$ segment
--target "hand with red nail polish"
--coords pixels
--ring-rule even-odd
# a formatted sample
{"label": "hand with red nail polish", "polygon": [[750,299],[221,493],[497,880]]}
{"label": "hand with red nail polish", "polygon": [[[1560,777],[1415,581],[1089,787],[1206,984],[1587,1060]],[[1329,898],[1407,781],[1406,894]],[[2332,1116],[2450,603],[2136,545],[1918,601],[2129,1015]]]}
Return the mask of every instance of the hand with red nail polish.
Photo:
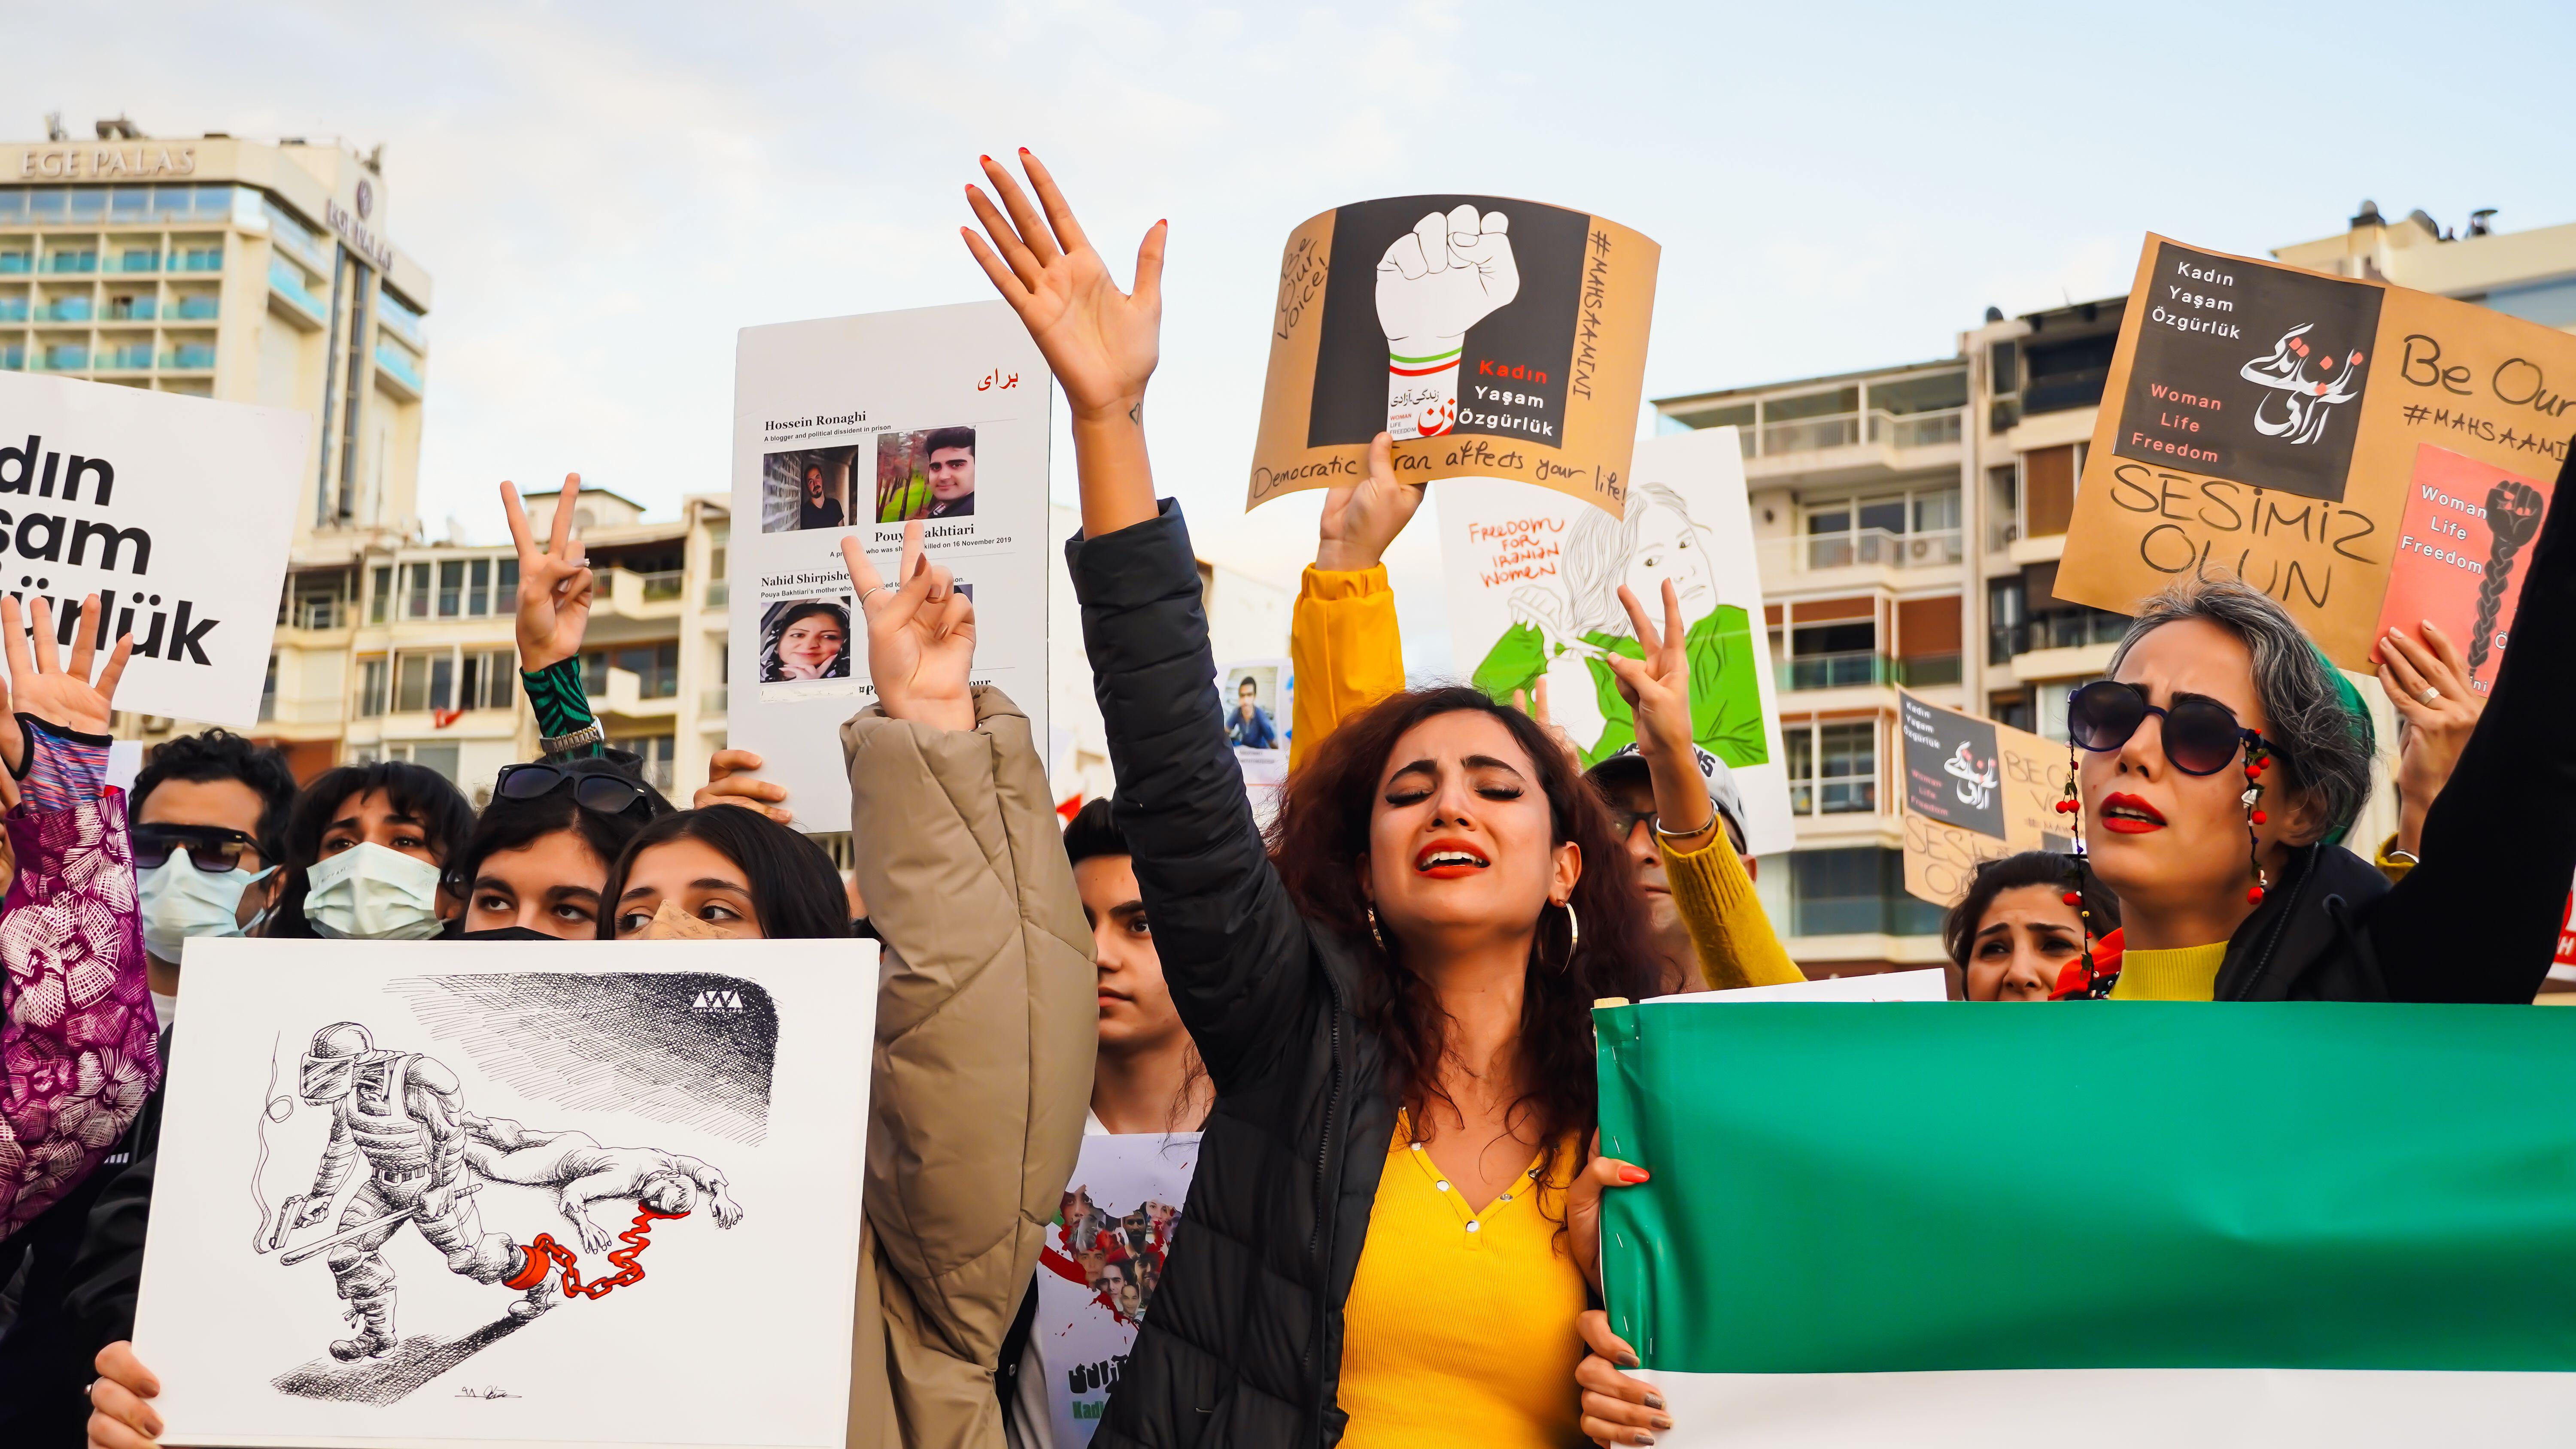
{"label": "hand with red nail polish", "polygon": [[1577,1261],[1596,1292],[1601,1285],[1598,1261],[1602,1194],[1605,1190],[1640,1185],[1651,1179],[1648,1170],[1620,1160],[1598,1156],[1598,1133],[1591,1142],[1592,1154],[1583,1172],[1576,1177],[1569,1190],[1566,1219]]}

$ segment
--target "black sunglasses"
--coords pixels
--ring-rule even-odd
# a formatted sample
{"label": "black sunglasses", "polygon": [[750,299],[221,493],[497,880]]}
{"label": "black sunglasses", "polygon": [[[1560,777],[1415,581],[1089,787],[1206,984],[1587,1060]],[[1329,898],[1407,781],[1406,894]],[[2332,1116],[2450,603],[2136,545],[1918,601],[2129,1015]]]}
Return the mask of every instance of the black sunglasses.
{"label": "black sunglasses", "polygon": [[2124,746],[2150,714],[2162,719],[2162,743],[2167,758],[2177,769],[2195,776],[2209,776],[2229,767],[2241,748],[2259,746],[2273,754],[2281,753],[2257,731],[2245,728],[2229,708],[2213,699],[2185,696],[2169,709],[2153,706],[2135,685],[2102,679],[2085,685],[2069,694],[2067,722],[2070,740],[2089,752],[2111,752]]}
{"label": "black sunglasses", "polygon": [[203,826],[138,825],[132,828],[131,849],[134,866],[139,870],[153,870],[165,864],[171,855],[184,849],[199,871],[211,874],[243,869],[245,855],[258,856],[257,842],[246,833],[231,828]]}
{"label": "black sunglasses", "polygon": [[495,794],[499,798],[521,801],[537,800],[569,782],[577,805],[601,814],[614,815],[629,812],[649,814],[651,798],[643,784],[611,774],[576,773],[554,765],[539,763],[517,763],[502,767],[495,779]]}

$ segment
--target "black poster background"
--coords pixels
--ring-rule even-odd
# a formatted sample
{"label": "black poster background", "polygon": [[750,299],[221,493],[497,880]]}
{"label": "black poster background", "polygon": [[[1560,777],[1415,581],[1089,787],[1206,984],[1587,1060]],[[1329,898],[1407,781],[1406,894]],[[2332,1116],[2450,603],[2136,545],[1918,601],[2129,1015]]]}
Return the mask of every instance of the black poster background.
{"label": "black poster background", "polygon": [[[2161,242],[2146,295],[2131,302],[2143,311],[2113,451],[2119,456],[2313,498],[2341,502],[2365,394],[2379,359],[2372,356],[2382,296],[2376,287],[2247,263]],[[2272,357],[2288,332],[2306,323],[2304,377],[2309,388],[2330,387],[2358,351],[2360,386],[2347,400],[2326,405],[2324,422],[2308,443],[2260,432],[2257,418],[2277,426],[2285,421],[2292,394],[2248,380],[2244,369]]]}
{"label": "black poster background", "polygon": [[[1567,381],[1573,349],[1589,215],[1517,199],[1465,194],[1435,194],[1381,199],[1337,208],[1306,446],[1366,444],[1387,427],[1388,342],[1377,317],[1376,271],[1387,249],[1427,215],[1465,205],[1505,215],[1521,285],[1515,299],[1472,327],[1466,335],[1458,382],[1459,407],[1543,419],[1552,425],[1547,434],[1459,422],[1452,435],[1483,434],[1556,449],[1562,446]],[[1480,361],[1545,373],[1546,381],[1484,379],[1485,384],[1545,400],[1541,406],[1495,407],[1475,395]]]}
{"label": "black poster background", "polygon": [[1970,766],[1978,776],[2000,779],[1999,742],[1993,722],[1929,706],[1911,697],[1900,695],[1907,810],[2000,840],[2007,838],[2001,784],[1985,789],[1982,807],[1961,799],[1962,779],[1946,768],[1966,744]]}

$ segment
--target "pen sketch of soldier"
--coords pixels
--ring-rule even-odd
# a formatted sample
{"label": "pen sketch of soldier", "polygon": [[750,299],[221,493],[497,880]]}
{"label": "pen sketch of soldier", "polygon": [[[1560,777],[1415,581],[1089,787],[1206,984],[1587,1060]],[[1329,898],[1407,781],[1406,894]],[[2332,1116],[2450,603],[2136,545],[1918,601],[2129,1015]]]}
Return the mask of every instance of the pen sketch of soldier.
{"label": "pen sketch of soldier", "polygon": [[1718,602],[1713,560],[1702,532],[1679,493],[1662,483],[1645,483],[1632,490],[1624,519],[1614,520],[1598,508],[1579,507],[1563,552],[1562,588],[1542,584],[1517,587],[1506,602],[1514,623],[1496,642],[1473,674],[1473,684],[1501,703],[1549,678],[1553,719],[1576,742],[1587,768],[1634,741],[1633,720],[1605,658],[1612,652],[1644,658],[1617,591],[1624,583],[1643,601],[1657,600],[1664,580],[1671,578],[1688,625],[1685,647],[1690,664],[1694,740],[1734,768],[1768,762],[1754,639],[1747,610]]}

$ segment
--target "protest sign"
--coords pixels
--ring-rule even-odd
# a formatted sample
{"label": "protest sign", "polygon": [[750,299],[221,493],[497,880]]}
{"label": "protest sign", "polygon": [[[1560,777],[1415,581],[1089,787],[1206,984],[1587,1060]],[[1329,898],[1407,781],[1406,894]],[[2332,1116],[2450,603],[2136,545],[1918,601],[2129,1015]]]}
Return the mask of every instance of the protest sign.
{"label": "protest sign", "polygon": [[2490,690],[2505,649],[2519,594],[2521,550],[2535,538],[2553,487],[2546,477],[2518,475],[2426,442],[2420,445],[2397,531],[2398,544],[2375,633],[2396,629],[2415,637],[2429,620],[2464,651],[2471,691],[2482,696]]}
{"label": "protest sign", "polygon": [[[1644,1361],[1626,1372],[1661,1393],[1674,1426],[1658,1444],[1752,1449],[1879,1444],[1987,1449],[2295,1445],[2382,1449],[2448,1443],[2521,1448],[2560,1444],[2576,1414],[2576,1340],[2564,1331],[2576,1266],[2561,1244],[2576,1215],[2576,1163],[2556,1088],[2576,1039],[2576,1013],[2302,1001],[2078,1010],[1905,1003],[1714,1010],[1656,1002],[1597,1010],[1601,1153],[1651,1167],[1652,1181],[1603,1196],[1602,1285],[1612,1328]],[[1804,1085],[1791,1101],[1741,1087],[1792,1074]],[[2047,1084],[2090,1083],[2079,1105],[2057,1102]],[[2335,1083],[2332,1091],[2264,1092],[2281,1081]]]}
{"label": "protest sign", "polygon": [[1624,507],[1660,249],[1654,241],[1604,218],[1513,198],[1443,194],[1390,198],[1343,206],[1310,219],[1292,232],[1284,249],[1248,508],[1288,492],[1352,483],[1366,477],[1368,445],[1378,432],[1392,433],[1397,475],[1410,484],[1463,476],[1499,476],[1551,488],[1619,514]]}
{"label": "protest sign", "polygon": [[2054,813],[2065,779],[2065,747],[2030,733],[1931,704],[1902,689],[1899,694],[1904,779],[1901,794],[1905,887],[1915,897],[1946,908],[1963,894],[1978,863],[2027,850],[2068,850],[2074,844],[2064,816]]}
{"label": "protest sign", "polygon": [[1942,1001],[1948,1000],[1947,973],[1938,968],[1870,973],[1646,998],[1650,1003],[1757,1004],[1768,1002],[1837,1002]]}
{"label": "protest sign", "polygon": [[249,728],[256,724],[313,426],[304,412],[220,402],[107,384],[0,371],[0,589],[23,600],[48,599],[62,643],[72,641],[82,598],[97,593],[101,647],[131,632],[135,651],[116,694],[118,708]]}
{"label": "protest sign", "polygon": [[1787,850],[1794,842],[1776,694],[1737,436],[1730,428],[1638,441],[1634,490],[1625,517],[1615,518],[1564,493],[1501,479],[1457,479],[1434,486],[1453,648],[1476,686],[1503,704],[1547,681],[1549,716],[1570,733],[1587,768],[1634,741],[1633,721],[1604,657],[1611,652],[1643,657],[1617,590],[1627,584],[1658,627],[1662,619],[1661,585],[1673,580],[1686,618],[1695,742],[1728,765],[1745,802],[1747,847],[1755,855]]}
{"label": "protest sign", "polygon": [[1160,1280],[1198,1159],[1199,1132],[1085,1135],[1076,1172],[1042,1248],[1031,1340],[1040,1360],[1055,1449],[1080,1449],[1091,1440]]}
{"label": "protest sign", "polygon": [[977,632],[973,682],[998,686],[1028,716],[1033,738],[1048,739],[1046,685],[1048,420],[1053,378],[1010,307],[998,301],[744,328],[738,339],[730,609],[730,743],[764,756],[763,775],[787,788],[795,825],[810,832],[848,829],[848,788],[837,727],[875,697],[867,676],[864,629],[839,544],[858,535],[883,576],[897,579],[904,521],[923,519],[925,550],[974,602]]}
{"label": "protest sign", "polygon": [[[2058,572],[2060,597],[2124,613],[2178,579],[2200,573],[2238,577],[2282,602],[2339,667],[2365,673],[2388,596],[2469,594],[2465,626],[2481,628],[2485,575],[2510,573],[2514,534],[2536,534],[2548,479],[2565,463],[2576,414],[2576,337],[2472,304],[2407,289],[2194,249],[2150,234],[2120,331]],[[2508,513],[2501,534],[2482,529],[2491,498]],[[2410,631],[2428,614],[2419,608],[2401,620]],[[2492,593],[2509,604],[2509,579]]]}
{"label": "protest sign", "polygon": [[196,938],[180,986],[191,1035],[171,1067],[134,1340],[165,1388],[156,1403],[174,1445],[307,1446],[534,1443],[840,1447],[845,1432],[876,985],[875,943],[850,941],[382,942]]}

